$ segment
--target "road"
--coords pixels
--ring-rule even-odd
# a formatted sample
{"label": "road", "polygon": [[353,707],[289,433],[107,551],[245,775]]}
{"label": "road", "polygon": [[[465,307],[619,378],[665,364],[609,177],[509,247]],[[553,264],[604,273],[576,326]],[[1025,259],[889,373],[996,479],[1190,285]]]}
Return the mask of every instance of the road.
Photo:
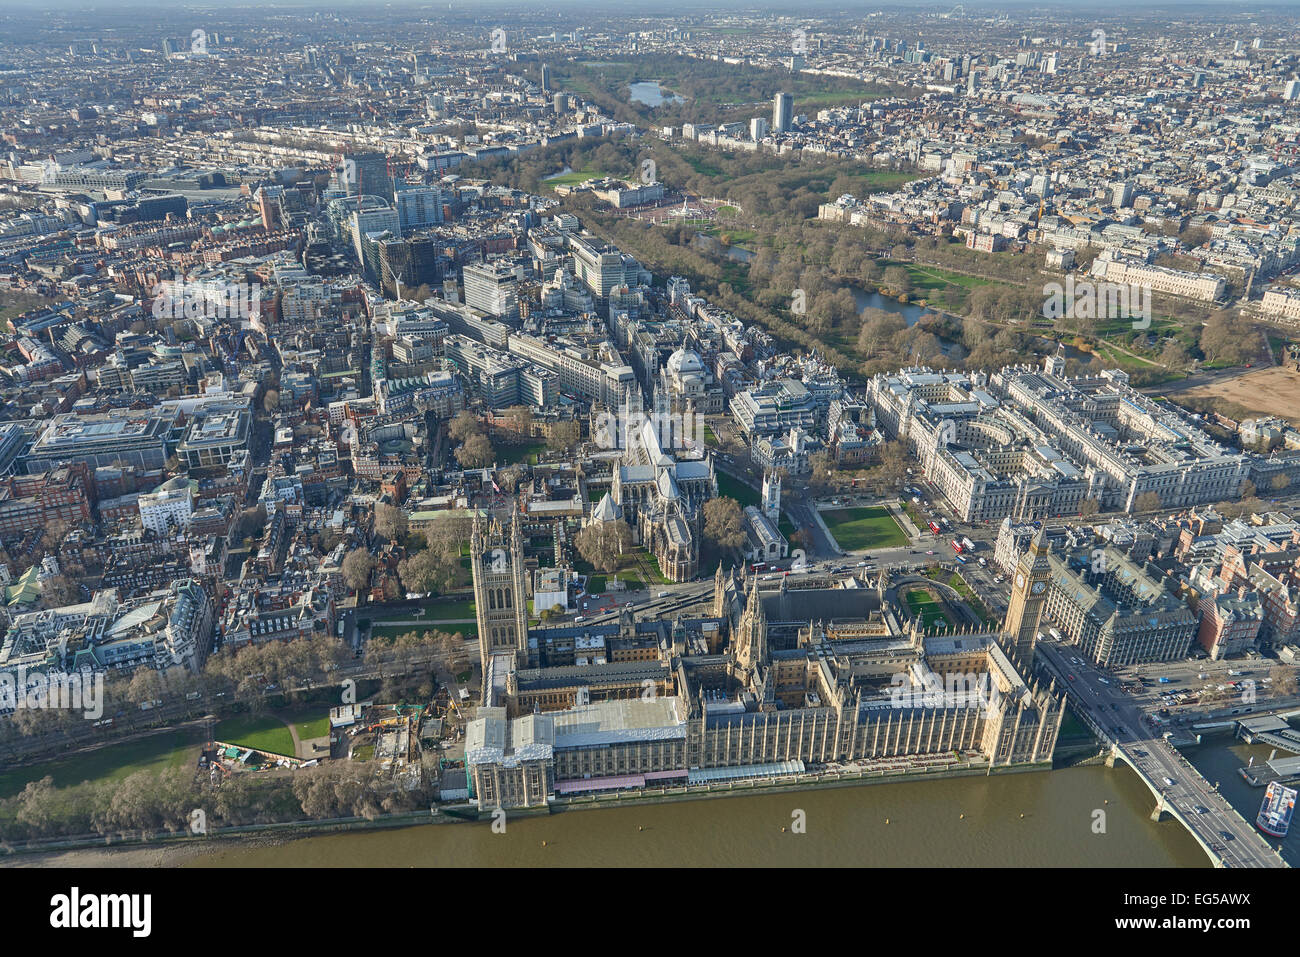
{"label": "road", "polygon": [[1167,742],[1136,698],[1120,689],[1118,678],[1106,673],[1074,654],[1075,649],[1049,640],[1038,642],[1038,656],[1066,690],[1074,707],[1102,736],[1165,803],[1170,811],[1227,867],[1286,867],[1272,847],[1182,755]]}
{"label": "road", "polygon": [[[792,583],[811,578],[845,577],[851,573],[872,572],[879,568],[887,566],[896,573],[921,572],[934,563],[935,558],[922,549],[905,546],[899,548],[872,551],[868,560],[854,555],[841,559],[810,560],[804,569],[787,569],[774,565],[759,573],[764,589],[778,588],[781,577],[788,577]],[[618,597],[612,594],[601,595],[601,602],[609,610],[605,613],[580,612],[586,622],[598,623],[614,620],[630,599],[638,618],[670,618],[676,614],[693,610],[694,614],[709,615],[713,613],[699,608],[700,604],[711,604],[714,584],[711,576],[698,581],[661,585],[654,594],[644,592]],[[560,626],[572,623],[571,619],[551,622]],[[616,598],[613,607],[609,607],[609,598]],[[793,563],[788,560],[781,565],[788,566]]]}
{"label": "road", "polygon": [[796,527],[806,531],[810,537],[807,550],[811,556],[824,558],[844,556],[846,553],[838,547],[826,533],[824,526],[816,519],[814,506],[801,502],[791,502],[785,506],[785,510]]}

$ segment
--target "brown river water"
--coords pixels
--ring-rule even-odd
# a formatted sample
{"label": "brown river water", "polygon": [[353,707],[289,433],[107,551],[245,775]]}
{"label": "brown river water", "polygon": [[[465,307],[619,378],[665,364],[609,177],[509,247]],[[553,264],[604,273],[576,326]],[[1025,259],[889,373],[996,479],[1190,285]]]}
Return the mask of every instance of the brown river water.
{"label": "brown river water", "polygon": [[[1150,822],[1154,799],[1131,770],[1089,766],[1042,772],[830,788],[581,810],[506,819],[505,833],[494,833],[490,822],[438,824],[317,836],[261,847],[232,847],[192,859],[190,866],[286,866],[319,867],[376,866],[628,866],[915,866],[1146,867],[1209,866],[1205,855],[1176,821]],[[1104,811],[1104,833],[1096,833],[1096,811]],[[796,833],[797,811],[802,811],[807,831]]]}

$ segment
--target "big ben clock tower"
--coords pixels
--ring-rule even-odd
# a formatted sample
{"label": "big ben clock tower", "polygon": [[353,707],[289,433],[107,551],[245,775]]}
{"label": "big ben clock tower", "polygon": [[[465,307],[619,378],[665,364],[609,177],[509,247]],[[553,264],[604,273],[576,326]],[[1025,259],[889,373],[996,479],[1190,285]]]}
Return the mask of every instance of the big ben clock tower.
{"label": "big ben clock tower", "polygon": [[1025,665],[1032,664],[1036,641],[1051,575],[1051,567],[1047,556],[1051,548],[1041,527],[1034,537],[1029,548],[1019,562],[1014,574],[1013,587],[1003,628],[1006,642]]}

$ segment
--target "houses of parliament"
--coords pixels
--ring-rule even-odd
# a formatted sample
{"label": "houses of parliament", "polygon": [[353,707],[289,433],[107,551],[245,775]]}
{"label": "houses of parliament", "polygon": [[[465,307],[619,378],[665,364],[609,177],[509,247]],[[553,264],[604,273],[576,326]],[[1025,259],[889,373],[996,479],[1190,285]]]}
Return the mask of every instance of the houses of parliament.
{"label": "houses of parliament", "polygon": [[612,621],[529,628],[522,532],[517,514],[507,527],[479,522],[473,530],[471,560],[483,666],[482,702],[467,731],[466,762],[472,796],[480,809],[545,806],[556,798],[596,792],[817,772],[828,767],[947,755],[981,769],[1049,764],[1064,714],[1064,695],[1033,678],[1031,667],[1042,601],[1042,541],[1026,554],[1003,630],[979,622],[924,630],[901,596],[916,589],[942,587],[918,574],[884,570],[872,577],[782,579],[778,588],[764,589],[756,575],[718,569],[712,589],[688,615],[642,619],[628,606]]}

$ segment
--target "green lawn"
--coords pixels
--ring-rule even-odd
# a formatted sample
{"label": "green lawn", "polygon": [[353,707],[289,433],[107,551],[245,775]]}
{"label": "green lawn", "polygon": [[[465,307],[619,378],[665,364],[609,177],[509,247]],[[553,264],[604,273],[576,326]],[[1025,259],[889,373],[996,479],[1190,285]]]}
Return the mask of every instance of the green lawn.
{"label": "green lawn", "polygon": [[907,537],[887,509],[882,506],[864,507],[821,511],[820,515],[841,548],[849,551],[902,546],[908,543]]}
{"label": "green lawn", "polygon": [[605,591],[610,580],[622,581],[632,589],[647,588],[656,584],[667,584],[668,580],[664,578],[659,568],[655,557],[642,547],[638,547],[622,555],[618,569],[612,574],[597,573],[589,563],[575,561],[575,568],[579,573],[588,575],[587,594],[600,594]]}
{"label": "green lawn", "polygon": [[802,112],[804,108],[821,108],[846,105],[856,105],[862,102],[886,97],[887,93],[872,91],[851,91],[841,92],[828,92],[804,94],[797,95],[795,101],[795,112]]}
{"label": "green lawn", "polygon": [[474,603],[469,600],[446,601],[434,599],[422,602],[419,608],[423,610],[423,617],[416,614],[417,609],[399,609],[381,618],[377,617],[372,620],[377,624],[381,624],[393,620],[402,621],[411,620],[434,621],[474,618],[476,614]]}
{"label": "green lawn", "polygon": [[330,724],[328,715],[308,720],[295,722],[294,725],[300,740],[309,740],[328,736],[330,732]]}
{"label": "green lawn", "polygon": [[543,181],[546,186],[571,186],[610,175],[605,172],[586,167],[582,170],[567,173],[547,178]]}
{"label": "green lawn", "polygon": [[462,601],[442,602],[427,605],[426,617],[431,620],[449,620],[471,618],[476,617],[476,606],[472,600],[460,600]]}
{"label": "green lawn", "polygon": [[1159,363],[1152,360],[1128,354],[1105,340],[1100,340],[1095,347],[1095,354],[1105,362],[1107,368],[1118,367],[1129,371],[1146,368],[1159,367]]}
{"label": "green lawn", "polygon": [[639,553],[642,564],[642,569],[649,574],[642,577],[650,584],[670,584],[669,580],[663,575],[655,556],[643,548]]}
{"label": "green lawn", "polygon": [[697,154],[688,154],[681,156],[692,168],[697,174],[711,178],[717,178],[723,176],[723,170],[718,167],[711,164],[702,156]]}
{"label": "green lawn", "polygon": [[742,508],[749,505],[759,506],[761,501],[761,494],[760,490],[720,471],[716,473],[719,497],[728,497],[736,500]]}
{"label": "green lawn", "polygon": [[914,616],[919,617],[923,628],[928,629],[937,625],[941,625],[946,623],[943,613],[943,606],[939,603],[927,592],[921,589],[916,589],[907,592],[903,597]]}
{"label": "green lawn", "polygon": [[729,245],[740,246],[751,243],[758,238],[758,234],[754,230],[742,229],[724,229],[714,226],[703,231],[721,239]]}
{"label": "green lawn", "polygon": [[329,717],[326,709],[320,706],[303,708],[279,713],[281,718],[296,729],[299,739],[304,741],[329,736]]}
{"label": "green lawn", "polygon": [[536,464],[540,453],[546,449],[545,441],[519,444],[502,444],[495,447],[497,456],[500,464],[505,465],[523,463]]}
{"label": "green lawn", "polygon": [[202,734],[194,731],[177,731],[151,736],[142,740],[107,746],[73,756],[31,766],[8,769],[0,773],[0,797],[10,797],[19,793],[26,784],[50,775],[56,787],[68,787],[85,781],[120,780],[138,771],[151,770],[155,772],[197,761]]}
{"label": "green lawn", "polygon": [[216,740],[281,755],[294,756],[295,752],[291,733],[283,720],[270,716],[258,717],[245,716],[225,720],[218,723],[214,732]]}
{"label": "green lawn", "polygon": [[963,312],[968,293],[975,287],[993,284],[993,280],[922,264],[904,263],[883,259],[878,262],[885,268],[894,265],[901,265],[906,269],[912,285],[911,298],[923,298],[931,307],[956,312]]}
{"label": "green lawn", "polygon": [[937,290],[951,285],[960,286],[968,289],[991,284],[991,280],[943,269],[938,267],[914,263],[899,263],[883,259],[880,264],[887,268],[891,265],[903,265],[907,270],[915,288],[926,290]]}
{"label": "green lawn", "polygon": [[[372,618],[371,637],[392,638],[411,632],[440,631],[469,635],[476,634],[476,608],[471,600],[448,601],[439,599],[433,599],[421,603],[419,607],[424,610],[423,616],[416,616],[416,609],[394,610],[382,618]],[[405,621],[418,622],[417,624],[390,624]],[[468,558],[461,562],[468,567]]]}

